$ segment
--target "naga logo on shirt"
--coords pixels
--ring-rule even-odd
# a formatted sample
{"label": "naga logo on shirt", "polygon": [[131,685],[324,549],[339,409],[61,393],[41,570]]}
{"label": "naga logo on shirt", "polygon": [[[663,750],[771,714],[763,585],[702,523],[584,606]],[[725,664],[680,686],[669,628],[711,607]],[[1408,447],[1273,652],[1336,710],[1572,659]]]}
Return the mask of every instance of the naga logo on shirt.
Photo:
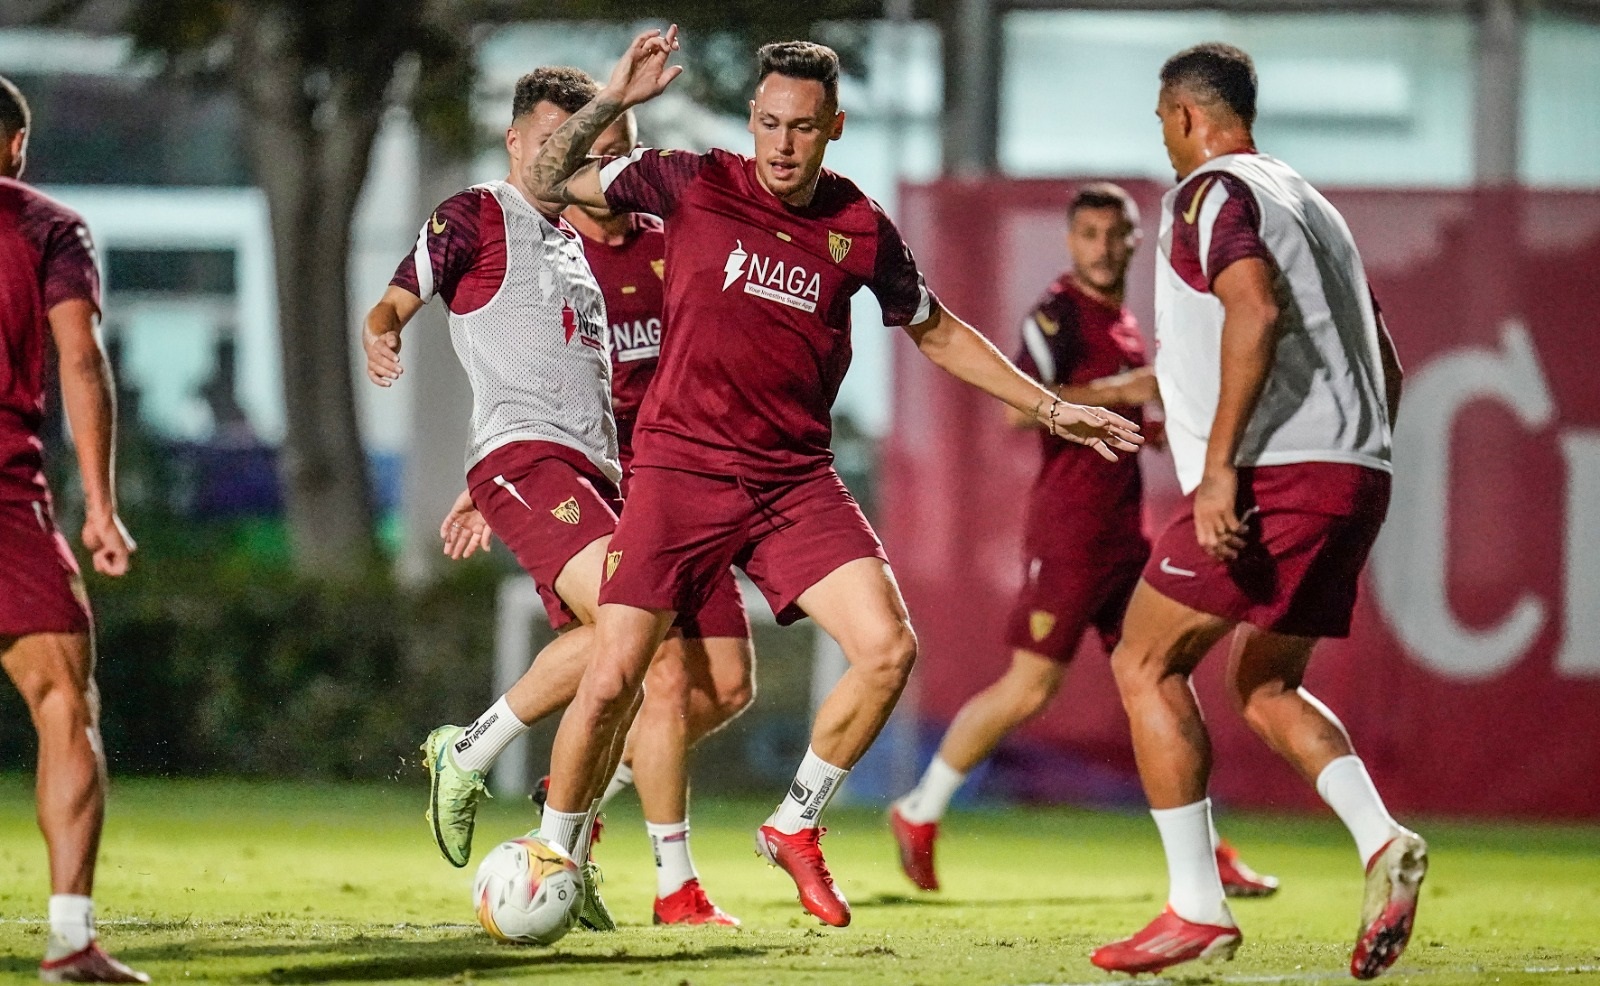
{"label": "naga logo on shirt", "polygon": [[576,334],[582,344],[595,349],[604,350],[604,342],[598,329],[581,319],[570,301],[564,301],[561,313],[561,317],[565,340],[569,345]]}
{"label": "naga logo on shirt", "polygon": [[611,323],[612,351],[616,362],[623,363],[659,357],[662,323],[658,317]]}
{"label": "naga logo on shirt", "polygon": [[743,289],[744,293],[813,314],[820,300],[821,274],[809,272],[805,267],[746,251],[740,239],[728,256],[723,269],[725,277],[722,288],[724,292],[743,276],[745,280]]}

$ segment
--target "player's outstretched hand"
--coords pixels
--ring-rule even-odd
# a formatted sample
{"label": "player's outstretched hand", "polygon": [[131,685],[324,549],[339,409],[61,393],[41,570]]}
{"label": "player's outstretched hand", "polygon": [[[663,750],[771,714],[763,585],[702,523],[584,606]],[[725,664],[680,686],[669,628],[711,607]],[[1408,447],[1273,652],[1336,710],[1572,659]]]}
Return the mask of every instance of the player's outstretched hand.
{"label": "player's outstretched hand", "polygon": [[401,346],[401,339],[398,332],[386,332],[380,335],[374,335],[363,329],[362,340],[367,362],[366,370],[369,380],[380,387],[390,387],[403,372],[399,357]]}
{"label": "player's outstretched hand", "polygon": [[464,490],[456,499],[441,526],[440,533],[444,543],[443,553],[456,560],[469,557],[480,549],[487,553],[490,549],[491,531],[487,522],[475,507],[468,491]]}
{"label": "player's outstretched hand", "polygon": [[644,32],[637,36],[614,68],[606,88],[627,108],[649,100],[660,94],[684,70],[681,65],[667,66],[667,61],[671,53],[679,49],[677,25],[671,25],[665,33],[657,29]]}
{"label": "player's outstretched hand", "polygon": [[1067,440],[1088,446],[1109,461],[1117,461],[1117,451],[1136,453],[1144,442],[1139,425],[1107,409],[1057,401],[1041,407],[1037,413],[1041,422],[1052,434]]}
{"label": "player's outstretched hand", "polygon": [[130,557],[137,547],[120,518],[113,513],[87,516],[81,535],[83,544],[91,553],[94,568],[100,574],[119,578],[128,572],[130,564]]}

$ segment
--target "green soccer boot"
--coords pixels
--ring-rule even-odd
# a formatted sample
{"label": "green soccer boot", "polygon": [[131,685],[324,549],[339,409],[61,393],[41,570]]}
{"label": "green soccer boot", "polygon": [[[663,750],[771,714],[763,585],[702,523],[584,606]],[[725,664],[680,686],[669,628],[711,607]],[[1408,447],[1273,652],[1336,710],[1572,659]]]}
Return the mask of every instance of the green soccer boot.
{"label": "green soccer boot", "polygon": [[437,846],[444,858],[453,866],[464,867],[470,859],[476,812],[481,799],[488,796],[482,772],[464,770],[456,765],[451,748],[464,732],[463,726],[446,725],[437,728],[430,733],[421,748],[430,777],[430,801],[425,817]]}

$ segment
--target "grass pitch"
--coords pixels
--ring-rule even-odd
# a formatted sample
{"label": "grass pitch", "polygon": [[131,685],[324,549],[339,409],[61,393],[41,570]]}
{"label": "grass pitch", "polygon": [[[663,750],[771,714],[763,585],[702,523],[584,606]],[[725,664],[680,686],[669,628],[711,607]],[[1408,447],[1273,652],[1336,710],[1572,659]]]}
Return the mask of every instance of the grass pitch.
{"label": "grass pitch", "polygon": [[[921,896],[901,877],[879,812],[851,809],[830,811],[829,861],[856,910],[852,928],[824,929],[801,912],[787,877],[757,861],[750,840],[768,805],[744,802],[700,803],[694,819],[694,855],[712,897],[746,922],[741,929],[660,930],[649,925],[654,883],[647,845],[632,796],[620,798],[597,856],[606,870],[605,896],[625,926],[616,934],[572,933],[552,950],[495,945],[476,927],[467,899],[472,869],[454,870],[438,857],[423,826],[423,786],[296,785],[130,780],[115,783],[97,893],[103,937],[114,952],[165,982],[301,983],[558,982],[564,984],[921,984],[1113,983],[1085,958],[1095,945],[1133,931],[1156,913],[1164,888],[1164,863],[1149,818],[1060,810],[1012,810],[952,813],[940,849],[945,892]],[[1412,947],[1388,980],[1442,986],[1459,983],[1600,983],[1600,829],[1423,824],[1434,858]],[[1246,940],[1233,964],[1180,967],[1179,983],[1344,981],[1361,886],[1354,850],[1336,822],[1229,816],[1224,829],[1253,865],[1282,877],[1285,888],[1273,899],[1235,904]],[[0,980],[31,981],[44,937],[45,873],[42,844],[33,826],[29,778],[0,776]],[[479,818],[478,849],[532,825],[529,805],[497,801]]]}

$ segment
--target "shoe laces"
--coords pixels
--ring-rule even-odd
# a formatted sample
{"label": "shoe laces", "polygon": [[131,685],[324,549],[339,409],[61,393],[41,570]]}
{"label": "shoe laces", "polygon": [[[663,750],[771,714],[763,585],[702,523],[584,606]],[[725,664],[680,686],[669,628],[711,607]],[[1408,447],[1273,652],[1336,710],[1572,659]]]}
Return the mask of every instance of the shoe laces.
{"label": "shoe laces", "polygon": [[826,828],[804,829],[794,835],[786,836],[786,840],[797,840],[789,843],[792,851],[818,872],[822,879],[831,882],[832,878],[820,849],[820,838],[828,832]]}

